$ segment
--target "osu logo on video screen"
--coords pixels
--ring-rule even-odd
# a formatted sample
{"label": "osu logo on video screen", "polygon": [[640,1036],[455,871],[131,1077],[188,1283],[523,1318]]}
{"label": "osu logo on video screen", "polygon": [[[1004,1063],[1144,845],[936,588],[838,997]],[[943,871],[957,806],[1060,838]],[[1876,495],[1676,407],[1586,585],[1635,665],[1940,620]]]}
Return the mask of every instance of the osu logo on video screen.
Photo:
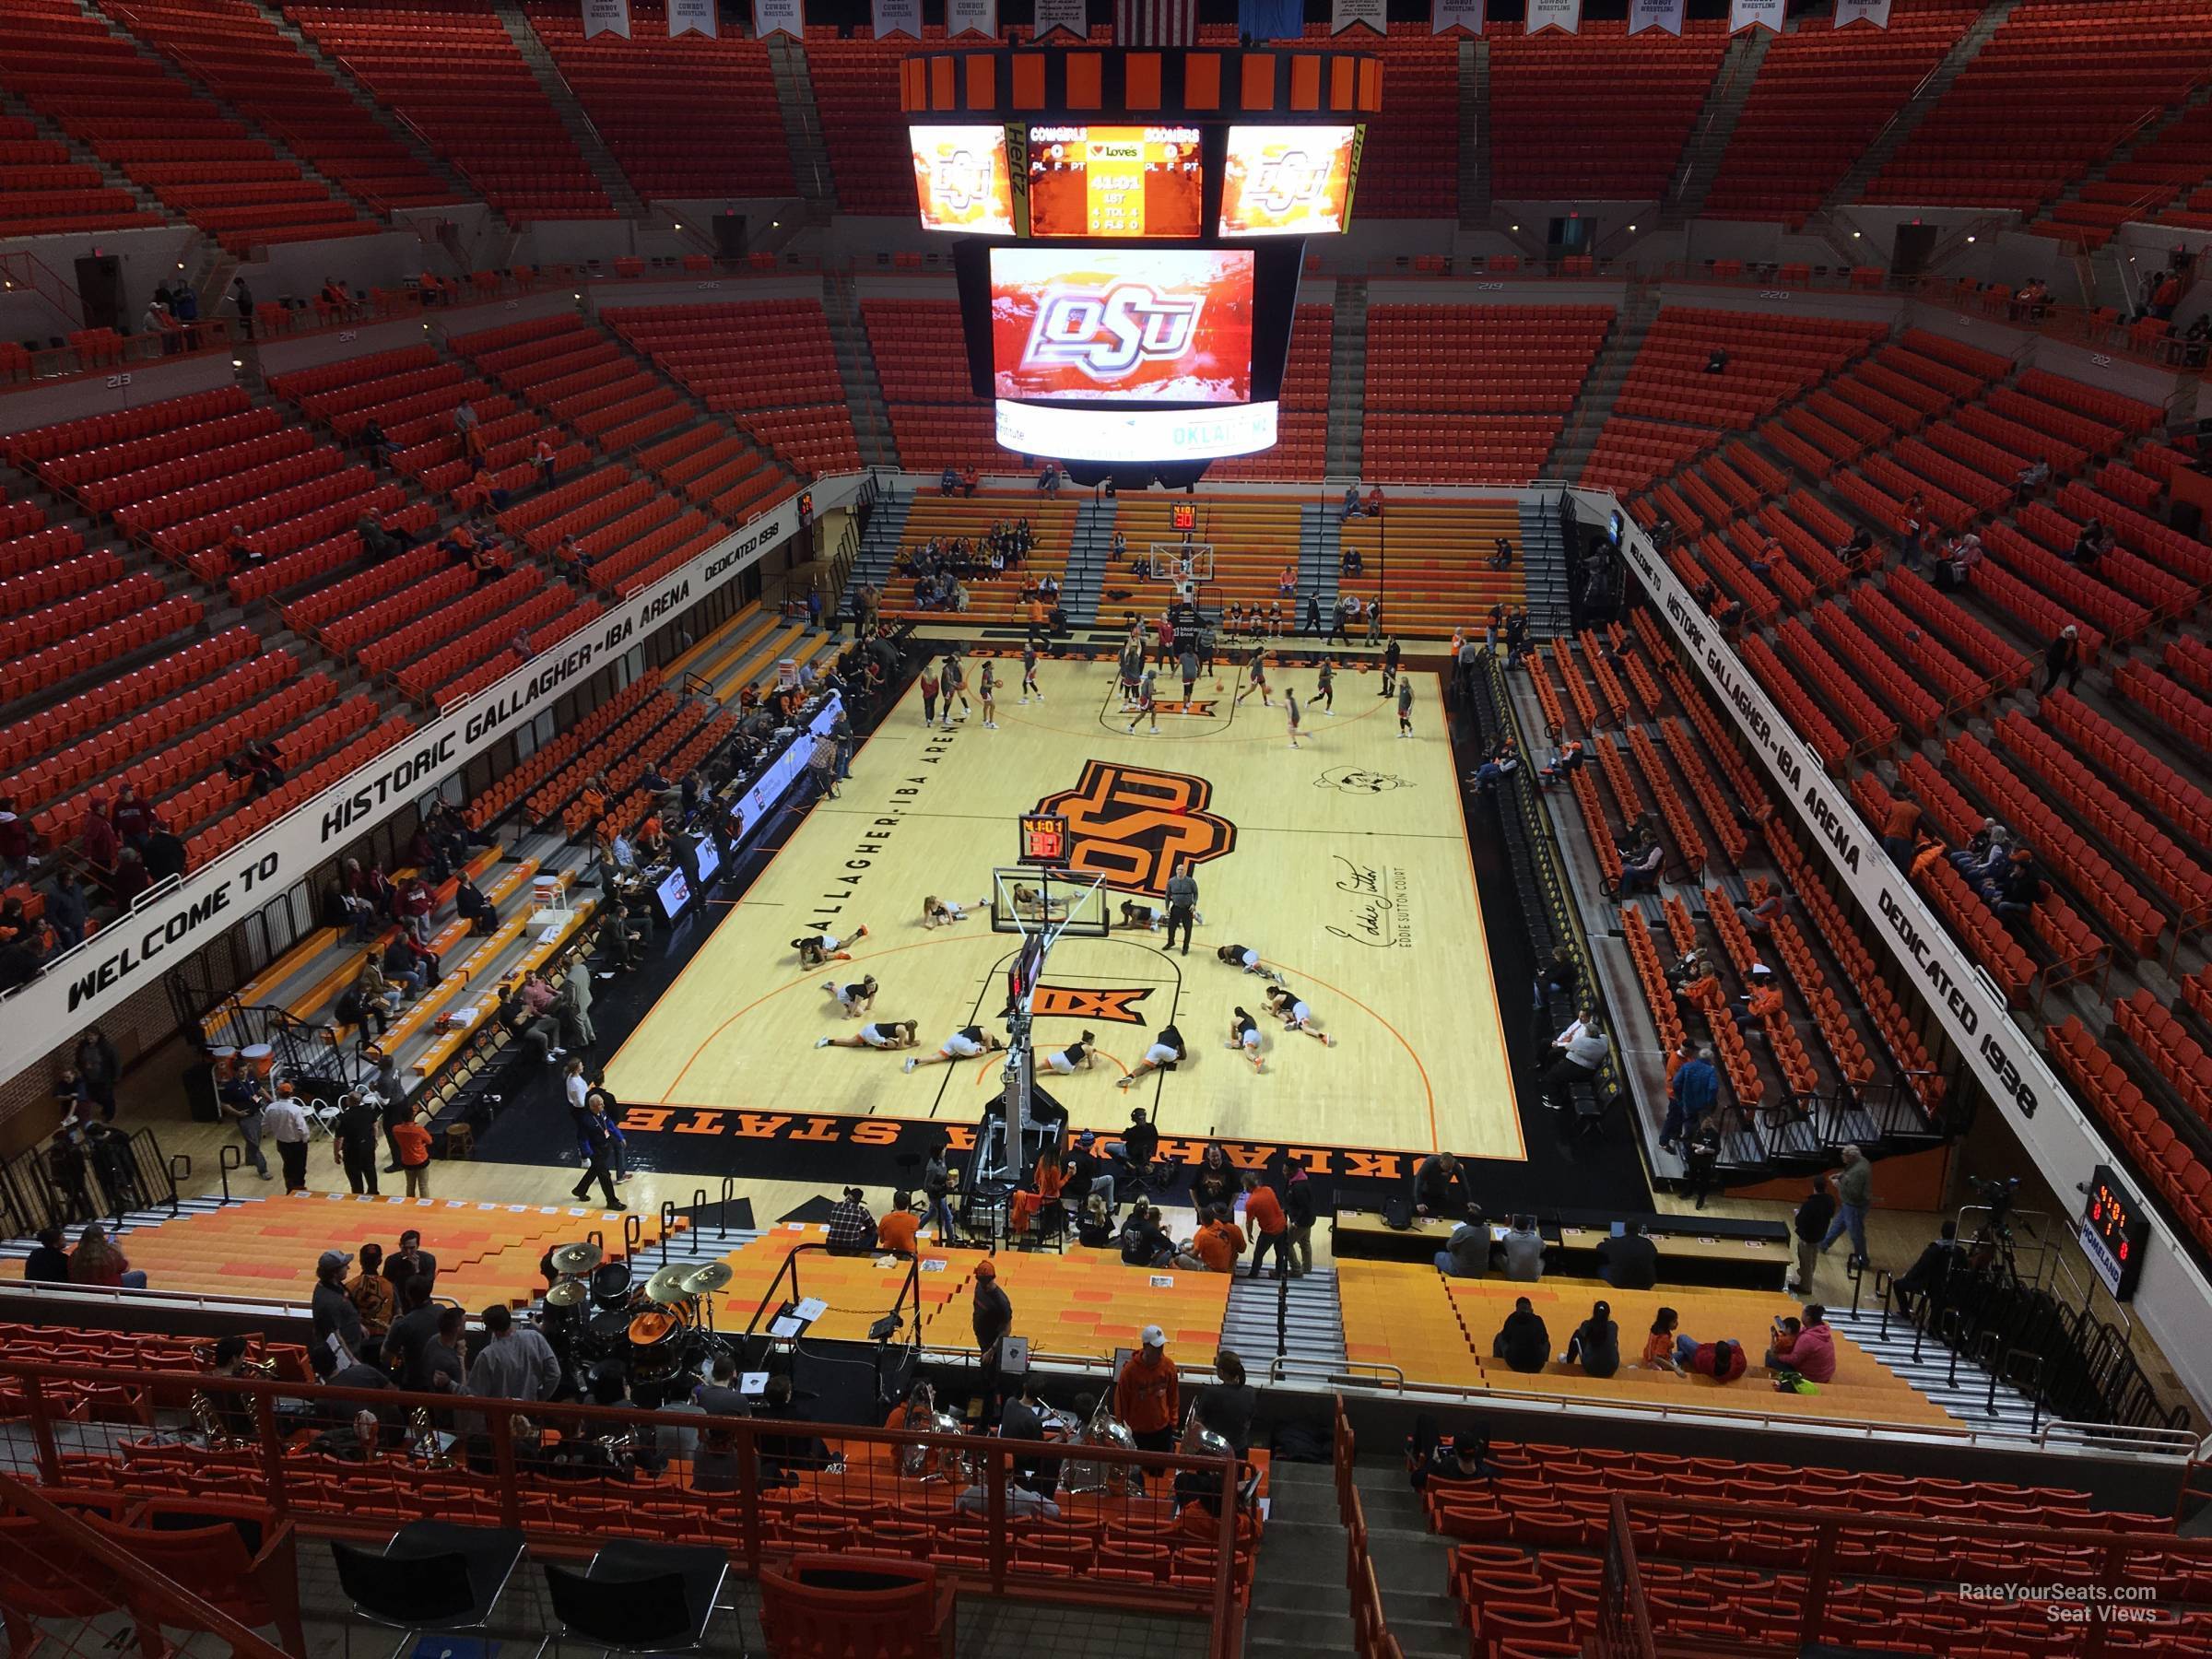
{"label": "osu logo on video screen", "polygon": [[1254,205],[1268,215],[1282,217],[1300,206],[1326,206],[1325,195],[1332,173],[1332,158],[1326,154],[1316,157],[1302,149],[1292,148],[1262,165],[1251,197]]}
{"label": "osu logo on video screen", "polygon": [[1039,309],[1023,357],[1023,367],[1070,366],[1101,383],[1118,382],[1140,362],[1178,359],[1192,349],[1204,296],[1166,297],[1144,283],[1126,282],[1100,292],[1052,290]]}
{"label": "osu logo on video screen", "polygon": [[1203,778],[1093,759],[1087,761],[1077,786],[1041,799],[1034,810],[1063,815],[1069,820],[1069,870],[1105,877],[1114,888],[1164,898],[1166,882],[1184,859],[1196,865],[1233,851],[1237,830],[1230,820],[1207,810],[1211,785]]}

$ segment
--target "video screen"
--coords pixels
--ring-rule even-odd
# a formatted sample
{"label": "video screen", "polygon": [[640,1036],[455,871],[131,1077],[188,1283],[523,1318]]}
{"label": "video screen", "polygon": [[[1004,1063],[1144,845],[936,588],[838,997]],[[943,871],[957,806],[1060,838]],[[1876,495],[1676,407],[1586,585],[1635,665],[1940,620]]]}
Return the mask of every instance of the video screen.
{"label": "video screen", "polygon": [[1031,126],[1029,146],[1030,233],[1035,237],[1196,238],[1201,234],[1204,174],[1198,129],[1180,126]]}
{"label": "video screen", "polygon": [[1013,235],[1015,229],[1005,128],[997,125],[913,125],[909,130],[922,226],[929,229],[982,234]]}
{"label": "video screen", "polygon": [[1235,405],[1251,399],[1253,336],[1253,255],[1250,250],[994,248],[990,250],[990,316],[994,394],[1002,399]]}
{"label": "video screen", "polygon": [[690,901],[691,892],[682,869],[678,867],[671,869],[655,889],[656,900],[666,921],[673,924]]}
{"label": "video screen", "polygon": [[1348,221],[1359,129],[1355,126],[1231,126],[1228,137],[1219,232],[1224,237],[1340,233]]}

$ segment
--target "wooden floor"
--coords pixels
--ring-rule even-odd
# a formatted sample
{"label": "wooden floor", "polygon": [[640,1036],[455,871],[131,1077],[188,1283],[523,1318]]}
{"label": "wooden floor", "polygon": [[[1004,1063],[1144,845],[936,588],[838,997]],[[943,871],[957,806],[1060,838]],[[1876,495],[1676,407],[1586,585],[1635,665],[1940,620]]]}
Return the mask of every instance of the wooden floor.
{"label": "wooden floor", "polygon": [[[978,918],[932,932],[920,923],[924,894],[969,905],[989,892],[993,866],[1013,862],[1016,815],[1057,793],[1081,791],[1075,828],[1097,855],[1161,870],[1171,848],[1226,846],[1198,869],[1203,921],[1189,956],[1162,954],[1149,932],[1063,942],[1045,976],[1064,1011],[1040,1017],[1040,1038],[1053,1048],[1095,1030],[1097,1065],[1048,1084],[1078,1125],[1120,1126],[1131,1105],[1156,1106],[1161,1130],[1520,1159],[1524,1153],[1436,677],[1415,674],[1414,738],[1402,741],[1375,673],[1340,672],[1334,716],[1310,712],[1301,749],[1289,749],[1282,711],[1232,700],[1243,683],[1233,668],[1201,687],[1191,712],[1163,708],[1158,735],[1125,733],[1111,662],[1045,663],[1042,704],[1018,704],[1018,662],[1006,662],[996,731],[982,730],[981,707],[950,733],[923,727],[918,689],[910,692],[857,756],[841,799],[819,805],[606,1067],[609,1088],[627,1103],[973,1122],[998,1073],[991,1060],[902,1072],[900,1055],[814,1045],[856,1030],[789,944],[801,933],[870,930],[837,979],[878,978],[876,1020],[918,1020],[924,1056],[962,1025],[994,1025],[1014,940]],[[1253,947],[1288,978],[1336,1046],[1283,1030],[1265,1015],[1263,983],[1215,959],[1222,943]],[[1191,1057],[1173,1076],[1149,1076],[1125,1094],[1113,1086],[1170,1020],[1183,1032]],[[1225,1050],[1231,1010],[1240,1004],[1262,1021],[1264,1072]],[[1277,703],[1286,680],[1306,700],[1312,670],[1275,674]]]}

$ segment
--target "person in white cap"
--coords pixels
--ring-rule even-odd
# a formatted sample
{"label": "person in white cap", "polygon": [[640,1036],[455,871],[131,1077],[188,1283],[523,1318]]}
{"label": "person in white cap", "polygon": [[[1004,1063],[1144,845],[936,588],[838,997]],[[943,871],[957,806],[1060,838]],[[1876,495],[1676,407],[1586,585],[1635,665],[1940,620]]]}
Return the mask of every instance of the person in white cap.
{"label": "person in white cap", "polygon": [[1158,1324],[1148,1324],[1141,1331],[1141,1349],[1124,1363],[1114,1385],[1114,1414],[1129,1428],[1138,1449],[1163,1452],[1173,1450],[1179,1416],[1179,1381],[1175,1365],[1165,1351],[1165,1334]]}

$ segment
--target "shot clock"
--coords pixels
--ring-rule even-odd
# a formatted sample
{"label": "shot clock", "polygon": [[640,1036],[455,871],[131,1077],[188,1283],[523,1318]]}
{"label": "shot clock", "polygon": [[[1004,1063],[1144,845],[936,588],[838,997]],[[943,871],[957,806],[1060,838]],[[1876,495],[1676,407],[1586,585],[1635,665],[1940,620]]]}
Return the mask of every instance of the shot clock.
{"label": "shot clock", "polygon": [[2078,1240],[2092,1267],[2116,1300],[2129,1300],[2136,1286],[2149,1228],[2140,1203],[2106,1165],[2097,1165],[2088,1184],[2085,1206],[2078,1230]]}
{"label": "shot clock", "polygon": [[1018,862],[1022,865],[1056,868],[1065,867],[1069,859],[1069,821],[1065,815],[1025,812],[1018,817]]}

